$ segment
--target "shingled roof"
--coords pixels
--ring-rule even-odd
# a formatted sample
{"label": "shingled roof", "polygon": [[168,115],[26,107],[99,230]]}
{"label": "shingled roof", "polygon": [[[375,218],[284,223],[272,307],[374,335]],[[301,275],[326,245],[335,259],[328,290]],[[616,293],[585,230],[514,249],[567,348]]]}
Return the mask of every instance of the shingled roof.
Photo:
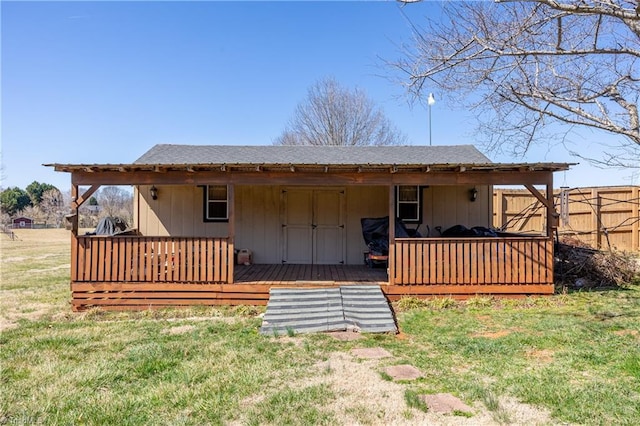
{"label": "shingled roof", "polygon": [[397,165],[435,164],[491,164],[490,160],[472,145],[440,146],[241,146],[219,145],[184,145],[160,144],[153,147],[133,163],[140,165],[216,164],[239,165]]}

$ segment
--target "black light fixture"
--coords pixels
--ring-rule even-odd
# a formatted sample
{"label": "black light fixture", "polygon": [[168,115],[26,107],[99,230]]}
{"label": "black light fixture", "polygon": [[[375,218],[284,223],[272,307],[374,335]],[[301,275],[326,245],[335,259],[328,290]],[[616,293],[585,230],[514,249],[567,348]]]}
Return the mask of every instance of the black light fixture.
{"label": "black light fixture", "polygon": [[158,196],[158,189],[154,186],[153,185],[150,189],[150,193],[151,197],[153,200],[157,200]]}
{"label": "black light fixture", "polygon": [[471,202],[475,202],[477,200],[478,192],[476,188],[475,187],[469,190],[469,199]]}

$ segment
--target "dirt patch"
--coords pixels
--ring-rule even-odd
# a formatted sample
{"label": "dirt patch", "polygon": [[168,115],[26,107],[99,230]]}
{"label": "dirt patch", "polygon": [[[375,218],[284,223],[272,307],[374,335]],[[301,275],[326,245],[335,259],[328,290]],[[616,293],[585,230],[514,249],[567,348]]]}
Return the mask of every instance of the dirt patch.
{"label": "dirt patch", "polygon": [[471,337],[480,337],[492,339],[495,339],[503,337],[515,332],[520,332],[524,330],[517,328],[512,328],[510,329],[505,329],[496,331],[492,331],[480,332],[472,334]]}
{"label": "dirt patch", "polygon": [[196,327],[192,325],[181,325],[183,326],[178,326],[172,327],[168,329],[163,330],[163,333],[175,335],[178,334],[184,334],[192,331],[196,329]]}
{"label": "dirt patch", "polygon": [[328,332],[327,334],[335,339],[342,341],[351,341],[358,340],[363,338],[362,334],[356,332],[350,331],[336,331],[334,332]]}
{"label": "dirt patch", "polygon": [[630,330],[627,329],[623,330],[617,330],[613,332],[615,334],[619,336],[627,336],[627,335],[631,336],[640,337],[640,333],[636,330]]}
{"label": "dirt patch", "polygon": [[[474,403],[468,416],[460,416],[453,413],[439,413],[434,410],[426,412],[407,406],[404,397],[408,385],[382,379],[380,375],[380,359],[359,359],[350,354],[340,352],[330,353],[327,360],[315,364],[307,376],[286,384],[294,389],[301,389],[312,386],[327,385],[337,396],[334,401],[321,408],[334,414],[339,424],[358,425],[379,425],[387,424],[401,426],[409,425],[458,426],[486,426],[499,424],[481,402]],[[544,411],[509,398],[500,398],[500,407],[508,413],[513,425],[543,425],[552,423],[548,412]],[[251,406],[264,400],[267,394],[261,393],[243,400],[248,412]],[[245,424],[244,419],[239,419],[232,424]]]}
{"label": "dirt patch", "polygon": [[17,327],[20,320],[26,320],[35,321],[52,312],[52,308],[51,305],[33,302],[26,305],[12,304],[10,291],[3,294],[2,309],[2,314],[0,317],[0,332]]}
{"label": "dirt patch", "polygon": [[554,351],[546,349],[539,350],[533,349],[534,350],[529,350],[525,353],[526,357],[532,359],[536,360],[536,362],[546,364],[551,363],[554,359]]}
{"label": "dirt patch", "polygon": [[373,348],[355,348],[351,350],[351,353],[357,357],[361,358],[372,359],[379,359],[383,358],[392,357],[391,353],[384,349],[379,347]]}

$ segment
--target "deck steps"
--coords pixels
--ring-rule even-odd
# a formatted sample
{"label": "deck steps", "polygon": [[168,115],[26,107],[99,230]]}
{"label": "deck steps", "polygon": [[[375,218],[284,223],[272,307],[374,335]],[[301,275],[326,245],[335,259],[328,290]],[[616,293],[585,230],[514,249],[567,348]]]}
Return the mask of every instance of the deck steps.
{"label": "deck steps", "polygon": [[358,285],[327,288],[272,288],[260,332],[265,335],[272,334],[304,333],[351,330],[372,333],[397,333],[397,328],[389,304],[379,286],[373,285]]}

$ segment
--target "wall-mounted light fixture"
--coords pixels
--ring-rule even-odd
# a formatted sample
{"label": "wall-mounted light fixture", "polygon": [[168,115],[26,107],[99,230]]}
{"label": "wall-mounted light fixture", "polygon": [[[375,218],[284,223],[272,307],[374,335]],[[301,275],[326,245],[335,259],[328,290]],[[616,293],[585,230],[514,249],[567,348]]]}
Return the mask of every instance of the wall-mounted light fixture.
{"label": "wall-mounted light fixture", "polygon": [[469,190],[469,199],[471,202],[475,202],[477,200],[478,192],[476,188],[475,187]]}
{"label": "wall-mounted light fixture", "polygon": [[151,197],[153,200],[157,200],[158,196],[158,189],[154,186],[153,185],[150,189],[150,193]]}

